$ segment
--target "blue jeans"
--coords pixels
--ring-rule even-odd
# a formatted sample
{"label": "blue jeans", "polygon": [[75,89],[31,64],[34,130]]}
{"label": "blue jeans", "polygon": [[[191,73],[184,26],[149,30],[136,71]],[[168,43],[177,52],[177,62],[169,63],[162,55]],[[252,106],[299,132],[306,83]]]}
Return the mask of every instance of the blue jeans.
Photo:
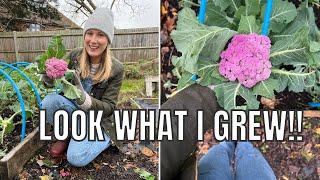
{"label": "blue jeans", "polygon": [[[87,136],[83,141],[76,141],[72,139],[70,141],[67,152],[67,158],[68,162],[74,166],[80,167],[85,166],[93,160],[103,151],[111,145],[111,141],[108,135],[104,131],[104,137],[105,141],[89,141]],[[42,104],[42,109],[46,109],[46,120],[49,124],[53,125],[53,121],[54,113],[58,110],[62,109],[68,112],[69,116],[69,121],[71,121],[71,115],[73,111],[79,109],[77,105],[72,101],[58,94],[49,94],[43,99]],[[82,84],[84,88],[87,92],[90,92],[91,86],[91,81],[87,80],[83,80]],[[71,125],[71,122],[68,123]]]}
{"label": "blue jeans", "polygon": [[[200,159],[199,166],[199,180],[234,180],[253,180],[257,179],[262,180],[276,180],[276,178],[273,171],[261,153],[249,142],[238,142],[236,148],[234,142],[223,142],[211,148],[207,154]],[[235,167],[233,171],[231,164],[235,158]]]}

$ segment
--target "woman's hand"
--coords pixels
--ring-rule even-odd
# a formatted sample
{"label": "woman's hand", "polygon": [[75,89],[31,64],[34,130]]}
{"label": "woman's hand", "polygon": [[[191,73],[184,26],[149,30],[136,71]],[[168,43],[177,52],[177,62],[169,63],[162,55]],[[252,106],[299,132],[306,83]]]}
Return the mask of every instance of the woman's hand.
{"label": "woman's hand", "polygon": [[73,76],[74,84],[81,92],[81,97],[74,100],[76,101],[78,105],[82,105],[85,101],[86,97],[86,93],[81,83],[79,75],[77,72],[73,72]]}
{"label": "woman's hand", "polygon": [[45,74],[42,74],[41,77],[41,81],[44,83],[45,87],[50,88],[54,87],[54,80],[50,78]]}

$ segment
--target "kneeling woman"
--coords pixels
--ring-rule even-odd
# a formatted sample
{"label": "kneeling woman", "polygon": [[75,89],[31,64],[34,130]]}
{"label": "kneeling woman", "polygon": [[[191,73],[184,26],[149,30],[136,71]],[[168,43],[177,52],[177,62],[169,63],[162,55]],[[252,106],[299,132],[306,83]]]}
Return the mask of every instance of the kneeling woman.
{"label": "kneeling woman", "polygon": [[114,36],[114,24],[112,12],[108,9],[104,8],[97,8],[93,14],[89,18],[86,22],[84,28],[84,48],[72,51],[69,56],[70,60],[68,67],[79,72],[79,76],[75,76],[75,85],[83,92],[82,97],[74,101],[70,100],[59,94],[51,94],[46,96],[42,102],[42,108],[46,110],[46,119],[48,123],[53,124],[53,116],[56,111],[60,109],[66,110],[71,118],[71,113],[77,109],[81,109],[85,111],[92,110],[103,110],[103,117],[101,124],[104,130],[104,137],[105,141],[89,141],[87,138],[82,141],[76,141],[72,139],[68,145],[68,140],[62,141],[58,141],[52,144],[50,148],[50,154],[54,157],[63,156],[67,149],[67,160],[73,165],[78,167],[87,165],[111,144],[111,139],[115,140],[115,136],[113,118],[113,111],[116,105],[117,100],[123,77],[123,67],[121,63],[115,59],[111,57],[110,46]]}

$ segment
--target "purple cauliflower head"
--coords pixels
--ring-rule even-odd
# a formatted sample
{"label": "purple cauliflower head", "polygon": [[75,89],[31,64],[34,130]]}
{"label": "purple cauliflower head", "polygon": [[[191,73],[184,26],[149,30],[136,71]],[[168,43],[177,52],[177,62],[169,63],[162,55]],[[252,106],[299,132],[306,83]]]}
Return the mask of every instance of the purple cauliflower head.
{"label": "purple cauliflower head", "polygon": [[235,35],[232,40],[227,49],[220,54],[221,60],[219,66],[219,73],[231,81],[237,80],[243,85],[248,88],[251,88],[259,82],[268,79],[271,73],[271,63],[269,59],[271,44],[271,40],[266,36],[260,35],[254,34],[243,34]]}
{"label": "purple cauliflower head", "polygon": [[45,64],[46,68],[46,73],[49,78],[53,79],[57,79],[63,77],[68,68],[67,62],[66,62],[63,60],[58,59],[54,57],[52,58],[47,60]]}

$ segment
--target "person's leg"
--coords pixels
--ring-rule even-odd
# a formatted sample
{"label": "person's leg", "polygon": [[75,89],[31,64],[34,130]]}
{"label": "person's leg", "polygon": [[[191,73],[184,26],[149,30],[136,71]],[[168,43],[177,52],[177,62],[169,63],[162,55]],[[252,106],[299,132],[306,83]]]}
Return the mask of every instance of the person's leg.
{"label": "person's leg", "polygon": [[[71,115],[73,111],[77,109],[76,105],[71,101],[63,96],[53,93],[55,94],[50,94],[45,97],[41,103],[43,109],[47,110],[46,111],[46,122],[52,125],[53,125],[54,117],[54,113],[59,110],[65,110],[68,112],[69,120],[69,129],[71,126]],[[69,138],[65,139],[67,140],[57,141],[55,142],[50,145],[49,151],[51,156],[54,157],[59,157],[63,156],[66,150],[67,150]]]}
{"label": "person's leg", "polygon": [[254,148],[252,144],[249,142],[238,142],[237,145],[235,152],[235,179],[238,180],[256,179],[263,180],[271,180],[276,179],[276,178],[273,171],[266,160],[265,159],[258,149]]}
{"label": "person's leg", "polygon": [[221,143],[212,147],[207,154],[200,159],[199,166],[199,180],[229,180],[233,179],[233,175],[231,165],[231,161],[233,158],[234,151],[235,147],[234,142],[221,142]]}
{"label": "person's leg", "polygon": [[46,111],[46,122],[52,125],[53,125],[54,115],[55,112],[59,110],[65,110],[68,112],[69,118],[70,120],[72,112],[79,108],[70,100],[61,95],[54,93],[46,96],[45,97],[42,101],[41,104],[42,109],[45,109]]}
{"label": "person's leg", "polygon": [[107,136],[104,132],[105,141],[89,141],[87,137],[82,141],[76,141],[72,139],[71,138],[67,152],[67,158],[68,162],[74,166],[79,167],[85,166],[91,162],[93,160],[103,151],[110,146],[111,142],[111,140],[108,135]]}

